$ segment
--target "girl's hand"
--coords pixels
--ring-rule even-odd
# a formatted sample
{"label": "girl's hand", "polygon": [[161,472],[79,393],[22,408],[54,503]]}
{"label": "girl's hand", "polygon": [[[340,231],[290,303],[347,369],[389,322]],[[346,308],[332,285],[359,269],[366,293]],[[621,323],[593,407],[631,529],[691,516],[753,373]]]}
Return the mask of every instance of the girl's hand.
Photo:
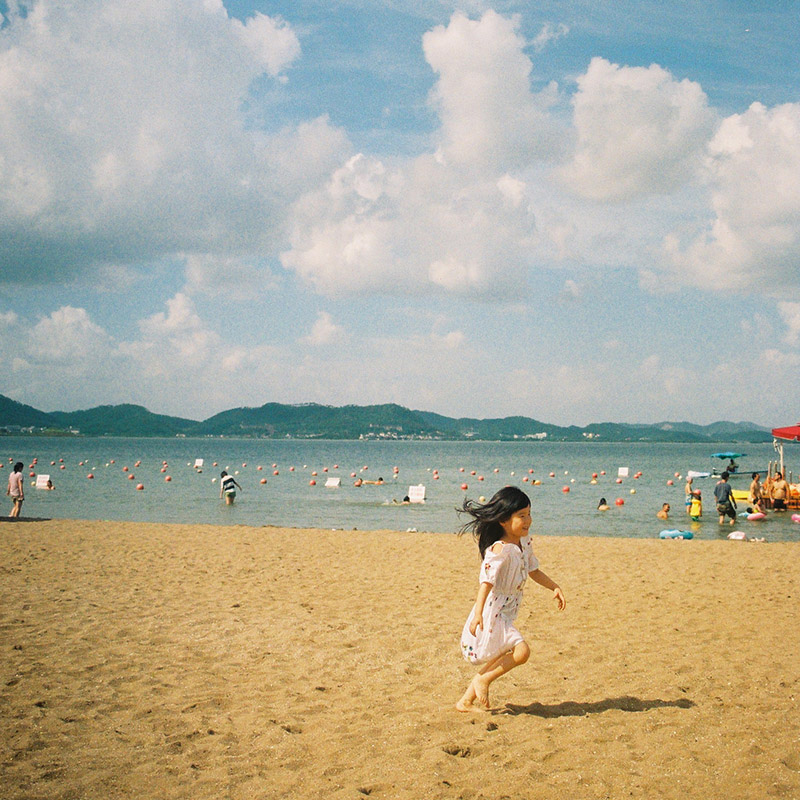
{"label": "girl's hand", "polygon": [[556,586],[553,591],[553,595],[557,602],[559,610],[564,610],[566,605],[566,601],[562,591],[560,587]]}
{"label": "girl's hand", "polygon": [[483,630],[482,618],[474,614],[470,622],[469,630],[471,635],[474,637],[479,626]]}

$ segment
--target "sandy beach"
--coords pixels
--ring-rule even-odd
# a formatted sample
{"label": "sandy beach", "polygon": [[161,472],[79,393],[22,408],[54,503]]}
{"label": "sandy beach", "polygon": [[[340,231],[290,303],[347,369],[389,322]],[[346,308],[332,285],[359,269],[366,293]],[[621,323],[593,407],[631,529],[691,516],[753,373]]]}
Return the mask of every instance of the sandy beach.
{"label": "sandy beach", "polygon": [[518,625],[533,649],[530,662],[493,684],[493,712],[461,715],[452,708],[473,672],[459,653],[458,636],[477,589],[478,551],[471,538],[440,534],[55,521],[0,523],[0,664],[0,759],[5,800],[107,800],[111,798],[403,798],[512,798],[800,798],[800,639],[796,631],[800,613],[800,544],[535,537],[533,545],[544,570],[562,584],[569,606],[559,614],[549,594],[529,581]]}

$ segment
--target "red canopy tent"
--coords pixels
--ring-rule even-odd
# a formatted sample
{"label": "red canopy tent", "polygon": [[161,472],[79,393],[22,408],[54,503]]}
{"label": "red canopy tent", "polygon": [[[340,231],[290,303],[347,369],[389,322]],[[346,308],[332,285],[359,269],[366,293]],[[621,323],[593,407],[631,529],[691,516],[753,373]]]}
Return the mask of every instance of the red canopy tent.
{"label": "red canopy tent", "polygon": [[796,425],[772,429],[772,433],[773,437],[793,441],[800,441],[800,422]]}
{"label": "red canopy tent", "polygon": [[793,441],[800,441],[800,422],[796,425],[772,429],[772,434],[774,438],[775,449],[779,451],[780,455],[780,472],[784,473],[783,452],[783,447],[782,442],[776,441],[779,439]]}

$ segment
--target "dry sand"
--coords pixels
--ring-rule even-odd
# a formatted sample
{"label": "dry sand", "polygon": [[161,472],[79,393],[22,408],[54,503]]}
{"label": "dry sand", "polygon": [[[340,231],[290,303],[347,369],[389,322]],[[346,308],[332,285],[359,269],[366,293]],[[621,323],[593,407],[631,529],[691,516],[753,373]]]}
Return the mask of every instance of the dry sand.
{"label": "dry sand", "polygon": [[459,654],[458,637],[477,590],[478,555],[472,539],[440,534],[332,531],[65,521],[0,523],[0,729],[1,797],[7,800],[323,798],[525,798],[800,798],[799,544],[535,537],[534,547],[545,570],[565,588],[568,610],[558,613],[549,593],[529,582],[518,625],[533,648],[530,662],[493,684],[493,713],[459,714],[452,708],[473,672]]}

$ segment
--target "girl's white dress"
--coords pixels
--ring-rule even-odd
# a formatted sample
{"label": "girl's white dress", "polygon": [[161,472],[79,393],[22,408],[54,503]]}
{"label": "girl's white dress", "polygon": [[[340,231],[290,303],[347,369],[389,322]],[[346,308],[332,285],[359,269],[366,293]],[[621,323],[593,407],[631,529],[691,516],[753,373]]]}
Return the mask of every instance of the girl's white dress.
{"label": "girl's white dress", "polygon": [[467,619],[462,632],[461,645],[463,657],[474,664],[482,664],[511,649],[524,639],[514,625],[523,594],[523,588],[529,573],[539,568],[538,560],[531,550],[530,536],[520,539],[520,546],[504,542],[499,553],[492,552],[494,545],[486,550],[480,573],[480,583],[492,584],[483,611],[483,627],[477,629],[475,637],[470,633],[469,627],[474,611],[474,606]]}

